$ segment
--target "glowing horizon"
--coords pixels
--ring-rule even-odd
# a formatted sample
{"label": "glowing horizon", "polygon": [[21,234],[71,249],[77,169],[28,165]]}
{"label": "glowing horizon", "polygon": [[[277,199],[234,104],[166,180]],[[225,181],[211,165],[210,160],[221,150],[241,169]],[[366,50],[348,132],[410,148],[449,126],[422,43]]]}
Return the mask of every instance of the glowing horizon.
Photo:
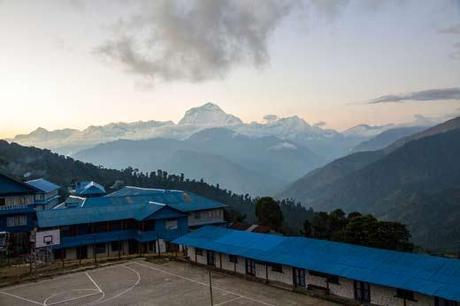
{"label": "glowing horizon", "polygon": [[[66,128],[83,129],[91,125],[152,120],[177,122],[187,109],[211,102],[246,122],[261,121],[264,115],[275,114],[280,117],[299,116],[311,125],[324,120],[326,126],[340,131],[358,124],[376,125],[409,122],[417,115],[439,118],[453,116],[459,113],[460,99],[452,89],[460,88],[460,2],[451,0],[418,2],[414,0],[364,3],[360,1],[302,1],[267,1],[255,8],[243,1],[229,1],[211,5],[198,1],[186,2],[176,1],[195,14],[183,15],[165,1],[124,3],[107,1],[37,1],[0,1],[0,99],[2,106],[0,125],[0,138],[9,138],[41,127],[51,130]],[[219,26],[222,11],[238,22],[216,31],[210,31],[216,21]],[[141,11],[145,18],[135,23],[132,16],[138,16]],[[156,28],[155,38],[146,29]],[[227,47],[215,42],[221,40],[229,43]],[[382,103],[364,104],[380,98]],[[198,14],[205,22],[193,19]],[[173,59],[163,56],[170,53]],[[184,62],[176,63],[185,56]]]}

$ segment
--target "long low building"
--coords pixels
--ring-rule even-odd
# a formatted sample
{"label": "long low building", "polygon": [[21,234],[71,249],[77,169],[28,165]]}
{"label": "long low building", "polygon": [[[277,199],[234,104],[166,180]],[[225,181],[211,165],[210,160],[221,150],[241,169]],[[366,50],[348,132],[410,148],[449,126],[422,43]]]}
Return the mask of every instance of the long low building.
{"label": "long low building", "polygon": [[174,240],[175,243],[186,247],[189,260],[199,264],[208,265],[224,270],[233,272],[302,290],[315,290],[344,298],[351,299],[363,304],[393,306],[458,306],[460,299],[460,260],[409,253],[392,251],[301,237],[290,237],[241,231],[212,226],[206,226]]}

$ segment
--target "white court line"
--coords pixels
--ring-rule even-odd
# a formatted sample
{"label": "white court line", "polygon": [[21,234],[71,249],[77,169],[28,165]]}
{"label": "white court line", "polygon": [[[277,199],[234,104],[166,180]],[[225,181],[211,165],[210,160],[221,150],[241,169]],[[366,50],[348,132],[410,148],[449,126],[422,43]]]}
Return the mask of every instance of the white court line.
{"label": "white court line", "polygon": [[126,268],[132,271],[137,275],[137,279],[135,283],[130,287],[115,295],[109,298],[104,300],[100,300],[100,299],[90,304],[98,305],[96,304],[101,304],[112,300],[117,298],[127,293],[133,289],[139,284],[141,280],[141,276],[139,272],[132,268],[126,265],[122,265]]}
{"label": "white court line", "polygon": [[99,292],[103,293],[102,289],[101,289],[91,276],[90,276],[88,272],[85,272],[86,275],[94,285],[97,289]]}
{"label": "white court line", "polygon": [[0,290],[0,294],[2,294],[19,299],[30,303],[43,306],[43,304],[39,302],[25,298],[24,298],[20,296],[5,292],[1,291]]}
{"label": "white court line", "polygon": [[[70,298],[55,302],[48,304],[47,301],[51,298],[55,296],[56,296],[56,294],[52,295],[46,299],[42,305],[44,306],[48,306],[60,304],[67,302],[78,300],[83,298],[92,296],[101,294],[101,292],[94,292],[96,293],[91,293],[84,295],[72,298]],[[90,289],[93,290],[95,289]]]}
{"label": "white court line", "polygon": [[[174,273],[157,268],[153,267],[153,266],[140,263],[141,262],[134,261],[133,263],[161,272],[192,282],[209,288],[209,284],[207,283],[202,282]],[[230,294],[234,295],[240,298],[242,298],[261,304],[269,306],[276,306],[273,304],[268,303],[252,298],[236,293],[230,291],[219,287],[213,286],[213,289],[216,289],[224,292]]]}
{"label": "white court line", "polygon": [[216,304],[214,304],[214,306],[225,305],[223,304],[229,303],[236,300],[240,299],[242,297],[237,297],[232,299]]}

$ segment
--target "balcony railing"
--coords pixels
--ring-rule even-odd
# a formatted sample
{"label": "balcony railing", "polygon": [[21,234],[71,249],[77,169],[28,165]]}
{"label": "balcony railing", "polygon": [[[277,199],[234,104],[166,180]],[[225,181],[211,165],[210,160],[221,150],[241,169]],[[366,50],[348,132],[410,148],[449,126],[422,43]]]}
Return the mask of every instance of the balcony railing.
{"label": "balcony railing", "polygon": [[159,239],[171,240],[176,238],[186,233],[187,232],[178,228],[174,230],[162,230],[158,231],[154,230],[150,231],[142,231],[133,229],[129,230],[121,230],[104,232],[87,234],[71,236],[61,236],[61,244],[60,246],[65,248],[91,244],[104,243],[115,241],[130,240],[136,240],[140,242],[144,242],[153,241]]}

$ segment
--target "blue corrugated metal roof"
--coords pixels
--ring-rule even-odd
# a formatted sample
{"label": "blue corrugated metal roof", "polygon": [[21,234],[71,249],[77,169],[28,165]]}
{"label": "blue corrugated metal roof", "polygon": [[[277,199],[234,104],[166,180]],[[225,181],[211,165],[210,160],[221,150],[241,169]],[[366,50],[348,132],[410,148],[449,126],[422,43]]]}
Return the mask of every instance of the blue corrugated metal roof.
{"label": "blue corrugated metal roof", "polygon": [[171,190],[151,190],[143,189],[145,191],[138,193],[137,191],[142,189],[136,187],[125,187],[119,192],[113,193],[106,196],[94,198],[88,198],[76,201],[76,205],[60,205],[54,209],[37,212],[38,223],[40,227],[48,227],[64,225],[87,223],[136,218],[142,219],[145,214],[153,214],[152,207],[156,207],[164,205],[183,213],[194,211],[224,207],[225,205],[194,194]]}
{"label": "blue corrugated metal roof", "polygon": [[85,207],[71,208],[37,211],[38,226],[43,228],[69,225],[101,222],[118,220],[133,219],[140,221],[152,215],[162,209],[166,207],[170,209],[176,209],[157,203],[136,203],[138,204],[126,205],[105,205]]}
{"label": "blue corrugated metal roof", "polygon": [[373,284],[402,289],[410,290],[431,296],[441,297],[446,299],[460,301],[460,260],[409,253],[405,253],[365,247],[342,243],[311,239],[300,237],[287,237],[233,230],[211,226],[207,226],[174,240],[174,243],[236,255],[262,261],[287,265],[339,276],[354,280],[366,281]]}
{"label": "blue corrugated metal roof", "polygon": [[[226,205],[218,202],[198,195],[193,193],[176,190],[155,189],[128,186],[103,197],[104,198],[110,198],[115,199],[112,201],[125,201],[129,202],[144,201],[150,201],[167,204],[175,208],[184,212],[212,209],[225,207]],[[123,200],[124,197],[128,200]],[[102,198],[98,199],[96,201]]]}
{"label": "blue corrugated metal roof", "polygon": [[42,178],[34,180],[30,180],[25,183],[36,188],[45,193],[48,193],[59,189],[61,187],[53,183]]}
{"label": "blue corrugated metal roof", "polygon": [[25,194],[28,194],[35,193],[37,190],[31,186],[25,184],[25,183],[17,181],[14,179],[0,173],[0,194],[3,195]]}
{"label": "blue corrugated metal roof", "polygon": [[102,194],[106,193],[104,186],[101,185],[93,181],[82,181],[78,183],[77,184],[75,191],[78,195],[89,195]]}

